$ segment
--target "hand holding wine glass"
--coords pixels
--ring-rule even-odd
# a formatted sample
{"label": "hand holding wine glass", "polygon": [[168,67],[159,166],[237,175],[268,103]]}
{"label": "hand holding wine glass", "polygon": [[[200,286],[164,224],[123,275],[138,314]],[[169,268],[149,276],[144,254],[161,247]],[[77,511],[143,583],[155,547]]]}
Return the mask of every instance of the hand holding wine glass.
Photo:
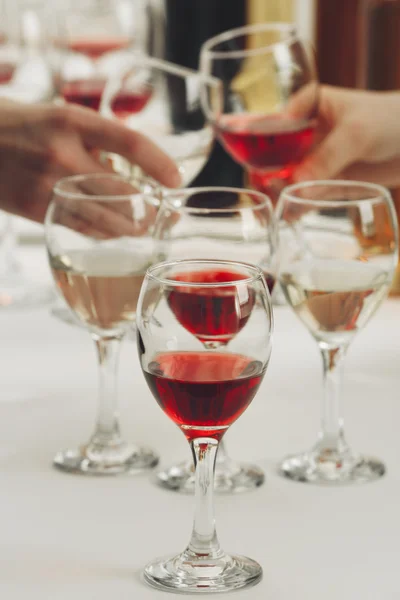
{"label": "hand holding wine glass", "polygon": [[[206,114],[212,123],[218,137],[230,155],[248,170],[250,185],[265,192],[276,201],[281,189],[291,181],[293,170],[312,149],[315,139],[315,127],[318,105],[318,87],[313,57],[296,33],[294,25],[282,23],[271,23],[247,26],[225,32],[206,41],[202,46],[200,63],[202,72],[219,78],[222,82],[224,94],[224,104],[222,112],[215,105],[211,96],[205,97]],[[295,111],[293,99],[301,96],[301,101]]]}
{"label": "hand holding wine glass", "polygon": [[93,112],[76,106],[55,106],[51,104],[41,104],[30,106],[2,99],[0,103],[0,152],[3,158],[0,165],[0,204],[2,209],[17,215],[39,222],[43,222],[54,185],[62,177],[87,173],[96,173],[107,172],[105,166],[94,157],[92,150],[97,149],[117,153],[133,164],[138,163],[144,172],[165,186],[175,186],[180,184],[180,177],[174,162],[170,159],[154,144],[140,133],[131,131],[117,123],[112,123]]}
{"label": "hand holding wine glass", "polygon": [[[245,557],[227,555],[222,551],[217,538],[213,513],[213,476],[218,444],[229,427],[246,409],[256,394],[267,368],[271,351],[272,313],[270,298],[262,272],[259,268],[236,262],[213,260],[182,260],[162,263],[151,267],[147,272],[139,300],[137,320],[138,349],[143,372],[149,388],[162,409],[186,436],[195,457],[196,507],[193,531],[189,545],[183,553],[175,557],[152,562],[145,568],[144,577],[149,584],[165,591],[186,592],[221,592],[246,587],[259,581],[263,572],[257,562]],[[236,333],[229,344],[223,344],[216,350],[210,350],[188,331],[187,320],[193,325],[197,318],[195,311],[186,313],[184,323],[181,314],[181,293],[200,295],[205,303],[222,302],[221,309],[229,318],[229,334]],[[200,335],[208,341],[220,341],[219,333],[209,319],[205,318],[206,328]],[[226,274],[223,280],[214,274],[222,272]]]}
{"label": "hand holding wine glass", "polygon": [[325,392],[322,404],[322,421],[317,443],[310,451],[286,458],[281,465],[281,471],[286,477],[300,481],[336,484],[374,480],[384,474],[386,468],[380,460],[355,454],[345,441],[339,397],[341,367],[348,349],[356,334],[363,329],[387,295],[397,263],[398,247],[397,221],[389,192],[381,186],[360,182],[344,181],[320,181],[289,186],[283,191],[277,207],[277,216],[279,220],[279,281],[287,301],[317,342],[322,356]]}
{"label": "hand holding wine glass", "polygon": [[400,182],[400,92],[371,92],[363,90],[351,90],[337,87],[321,86],[318,122],[316,132],[319,142],[312,152],[296,167],[293,176],[296,181],[306,181],[336,178],[365,181],[392,187],[398,186]]}

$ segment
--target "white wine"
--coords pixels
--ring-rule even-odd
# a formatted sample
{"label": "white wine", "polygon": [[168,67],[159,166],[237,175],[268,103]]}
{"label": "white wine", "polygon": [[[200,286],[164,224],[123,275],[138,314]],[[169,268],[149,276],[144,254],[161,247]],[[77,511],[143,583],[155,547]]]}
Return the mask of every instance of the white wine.
{"label": "white wine", "polygon": [[314,260],[295,263],[281,274],[279,280],[287,301],[317,340],[333,345],[347,343],[358,330],[363,327],[381,303],[388,291],[392,276],[379,265],[360,261],[330,260]]}
{"label": "white wine", "polygon": [[96,333],[111,335],[124,332],[134,320],[141,287],[148,264],[142,265],[134,253],[123,250],[108,248],[82,251],[72,251],[64,255],[50,257],[52,272],[57,285],[68,304],[79,318]]}

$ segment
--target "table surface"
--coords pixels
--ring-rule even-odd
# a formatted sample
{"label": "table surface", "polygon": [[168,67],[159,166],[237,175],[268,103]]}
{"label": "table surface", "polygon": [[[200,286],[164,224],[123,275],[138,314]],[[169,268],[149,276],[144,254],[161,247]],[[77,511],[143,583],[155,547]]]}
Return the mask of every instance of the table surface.
{"label": "table surface", "polygon": [[[267,375],[254,403],[226,435],[227,446],[233,457],[258,463],[266,469],[266,485],[251,493],[215,498],[219,538],[225,550],[249,555],[263,564],[264,578],[257,587],[230,595],[234,598],[284,600],[400,600],[400,580],[398,576],[400,528],[400,500],[399,375],[400,337],[395,334],[400,317],[400,301],[388,300],[352,345],[346,364],[343,397],[347,436],[354,448],[383,457],[389,471],[380,481],[369,484],[333,488],[306,485],[282,479],[275,472],[276,463],[283,455],[310,447],[318,430],[321,389],[321,365],[315,342],[287,307],[278,307],[275,312],[276,325],[272,357]],[[162,598],[163,593],[147,587],[141,580],[141,568],[150,559],[182,550],[189,538],[194,498],[157,489],[148,475],[114,478],[88,478],[58,473],[50,467],[55,450],[81,443],[89,437],[95,420],[97,383],[95,353],[90,336],[84,331],[56,321],[46,309],[0,312],[1,349],[0,440],[0,594],[1,600],[122,600]],[[120,412],[125,437],[158,448],[164,465],[190,457],[186,441],[153,400],[140,373],[134,344],[126,342],[122,350],[120,374]],[[48,278],[42,247],[28,252],[34,268],[29,267],[30,275]]]}

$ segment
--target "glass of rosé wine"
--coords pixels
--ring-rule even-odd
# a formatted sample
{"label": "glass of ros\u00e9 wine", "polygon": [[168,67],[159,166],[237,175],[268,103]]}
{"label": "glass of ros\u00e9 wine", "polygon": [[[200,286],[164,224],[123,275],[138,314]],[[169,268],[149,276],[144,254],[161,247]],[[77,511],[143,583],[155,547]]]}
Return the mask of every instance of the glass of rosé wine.
{"label": "glass of ros\u00e9 wine", "polygon": [[86,328],[95,342],[99,365],[99,410],[94,434],[88,442],[77,449],[59,452],[54,459],[54,466],[66,472],[99,475],[133,473],[153,467],[158,463],[158,456],[151,450],[126,443],[121,436],[118,419],[116,390],[118,359],[121,342],[134,323],[139,294],[146,270],[151,263],[153,254],[152,230],[160,198],[159,189],[148,180],[128,179],[115,175],[99,174],[67,177],[56,183],[45,221],[45,233],[50,266],[58,291],[81,324]]}
{"label": "glass of ros\u00e9 wine", "polygon": [[201,48],[200,67],[202,72],[220,78],[224,92],[224,104],[222,112],[214,103],[211,95],[204,95],[206,113],[214,127],[217,136],[231,157],[247,169],[250,186],[268,194],[275,203],[282,188],[289,183],[294,169],[312,149],[315,139],[315,128],[318,109],[318,84],[313,54],[299,38],[293,25],[288,23],[268,23],[247,26],[227,31],[206,41]]}
{"label": "glass of ros\u00e9 wine", "polygon": [[195,461],[195,514],[192,535],[187,548],[178,556],[154,561],[145,567],[144,576],[147,583],[162,590],[186,593],[222,592],[247,587],[261,580],[262,570],[259,564],[249,558],[225,554],[219,545],[213,512],[213,486],[215,462],[219,444],[224,434],[248,406],[256,394],[267,368],[270,356],[273,321],[271,300],[262,271],[257,267],[234,261],[188,259],[161,263],[148,269],[139,298],[137,321],[137,339],[141,366],[149,388],[161,408],[180,429],[189,442]]}
{"label": "glass of ros\u00e9 wine", "polygon": [[398,238],[396,215],[390,193],[382,186],[361,182],[336,180],[296,184],[288,187],[283,191],[277,206],[277,217],[279,221],[279,281],[287,302],[317,342],[322,357],[324,386],[321,415],[321,427],[316,444],[311,450],[284,459],[280,466],[281,474],[294,480],[313,483],[336,484],[371,481],[385,474],[385,466],[380,460],[354,453],[345,439],[340,404],[341,371],[346,354],[357,333],[363,329],[385,298],[389,290],[397,264]]}
{"label": "glass of ros\u00e9 wine", "polygon": [[[244,260],[259,267],[264,275],[271,294],[273,289],[277,267],[276,260],[277,247],[276,230],[272,204],[267,196],[259,192],[245,189],[207,187],[165,191],[154,229],[155,251],[155,262],[176,259],[183,257],[229,260]],[[249,491],[264,483],[264,472],[256,465],[236,462],[229,457],[221,440],[217,457],[214,486],[216,493]],[[172,466],[157,473],[155,479],[159,485],[171,490],[183,492],[193,492],[195,484],[193,459]],[[232,337],[222,337],[202,341],[208,348],[217,350],[229,343]],[[197,308],[190,303],[200,301],[201,295],[189,293],[181,297],[186,299],[181,306],[191,312]],[[182,315],[181,323],[193,334],[197,333],[185,319],[184,313],[177,309],[176,316]],[[225,273],[213,271],[212,277],[216,281],[224,281]],[[209,327],[210,323],[200,318],[196,327]],[[216,326],[225,326],[222,321],[219,325],[216,317]],[[197,310],[203,311],[204,307],[199,305]]]}
{"label": "glass of ros\u00e9 wine", "polygon": [[[99,110],[102,95],[108,78],[135,52],[142,53],[144,50],[142,37],[146,26],[142,22],[145,17],[144,2],[140,0],[133,2],[129,0],[65,0],[58,9],[58,38],[54,41],[60,52],[57,82],[58,97],[66,102],[78,104],[95,110]],[[125,96],[118,100],[118,106],[128,103],[132,104],[131,100]]]}

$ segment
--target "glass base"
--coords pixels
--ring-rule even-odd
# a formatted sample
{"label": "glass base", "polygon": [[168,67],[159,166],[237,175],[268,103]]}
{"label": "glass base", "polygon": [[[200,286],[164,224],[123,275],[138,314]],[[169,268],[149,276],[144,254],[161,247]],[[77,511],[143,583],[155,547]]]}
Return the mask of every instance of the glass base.
{"label": "glass base", "polygon": [[[216,465],[214,484],[214,492],[219,494],[230,493],[238,493],[253,490],[263,484],[265,479],[264,473],[258,466],[249,464],[238,464],[229,459],[229,461],[224,461]],[[195,481],[194,467],[193,463],[186,462],[176,465],[170,467],[165,470],[158,472],[155,476],[155,480],[158,485],[166,489],[183,493],[194,493]]]}
{"label": "glass base", "polygon": [[129,444],[123,443],[117,447],[101,448],[97,448],[91,444],[82,447],[76,450],[67,450],[56,453],[53,463],[54,467],[65,472],[86,475],[108,475],[133,474],[148,470],[156,466],[159,461],[158,455],[148,448],[140,448]]}
{"label": "glass base", "polygon": [[223,554],[217,558],[210,558],[206,556],[199,556],[187,550],[182,554],[171,558],[157,560],[147,565],[144,570],[144,579],[150,585],[160,590],[178,593],[211,593],[226,592],[255,585],[262,579],[262,567],[256,562],[246,557],[240,556],[231,556]]}
{"label": "glass base", "polygon": [[53,286],[39,283],[32,282],[19,274],[14,276],[0,277],[0,308],[19,309],[40,307],[49,304],[54,301],[55,295]]}
{"label": "glass base", "polygon": [[370,457],[346,455],[344,456],[336,452],[319,453],[313,452],[290,456],[283,460],[279,468],[280,474],[290,479],[301,482],[333,485],[355,483],[363,483],[373,481],[383,476],[386,470],[384,463],[377,459]]}

